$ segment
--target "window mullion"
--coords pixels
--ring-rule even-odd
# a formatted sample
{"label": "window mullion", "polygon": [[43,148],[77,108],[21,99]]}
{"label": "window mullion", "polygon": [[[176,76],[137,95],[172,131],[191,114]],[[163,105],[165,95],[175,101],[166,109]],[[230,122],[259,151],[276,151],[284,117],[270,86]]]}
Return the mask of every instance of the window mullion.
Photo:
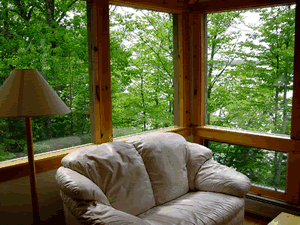
{"label": "window mullion", "polygon": [[[98,144],[113,141],[112,118],[111,89],[110,53],[109,17],[109,0],[101,1],[92,0],[94,1],[88,3],[88,11],[92,12],[89,19],[88,17],[88,29],[90,37],[89,49],[90,53],[89,61],[90,67],[90,87],[91,97],[90,101],[91,123],[91,132],[92,142]],[[89,6],[93,8],[89,10]]]}
{"label": "window mullion", "polygon": [[[296,2],[296,4],[295,33],[294,61],[294,70],[293,93],[292,106],[291,129],[291,139],[296,140],[300,140],[300,125],[299,127],[300,121],[300,63],[299,65],[300,57],[300,36],[299,32],[300,26],[300,6],[299,8],[300,1],[298,0]],[[300,203],[300,178],[299,174],[300,168],[300,151],[293,151],[289,153],[288,157],[287,178],[287,185],[286,189],[287,197],[287,202],[299,205]]]}

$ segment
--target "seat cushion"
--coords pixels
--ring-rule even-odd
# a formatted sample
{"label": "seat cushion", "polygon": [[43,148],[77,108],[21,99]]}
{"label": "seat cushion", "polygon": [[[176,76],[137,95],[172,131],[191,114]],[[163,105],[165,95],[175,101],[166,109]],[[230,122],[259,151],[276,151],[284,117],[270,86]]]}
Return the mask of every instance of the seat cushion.
{"label": "seat cushion", "polygon": [[[152,225],[207,225],[226,224],[233,221],[235,217],[240,214],[241,209],[243,209],[244,205],[244,199],[237,197],[219,193],[205,192],[190,192],[176,199],[161,205],[153,208],[137,216]],[[241,219],[235,219],[237,221],[244,221]]]}
{"label": "seat cushion", "polygon": [[189,190],[186,163],[187,165],[188,151],[187,142],[181,135],[173,133],[167,133],[157,132],[155,133],[142,135],[133,137],[128,140],[128,142],[133,144],[141,156],[147,170],[151,183],[156,203],[156,205],[159,205],[176,198],[184,194]]}
{"label": "seat cushion", "polygon": [[106,196],[113,208],[134,215],[139,214],[149,209],[155,205],[155,201],[149,178],[141,157],[133,146],[132,144],[124,142],[112,142],[94,146],[90,146],[86,148],[75,151],[63,158],[62,163],[64,167],[69,168],[85,176],[94,182],[102,191]]}

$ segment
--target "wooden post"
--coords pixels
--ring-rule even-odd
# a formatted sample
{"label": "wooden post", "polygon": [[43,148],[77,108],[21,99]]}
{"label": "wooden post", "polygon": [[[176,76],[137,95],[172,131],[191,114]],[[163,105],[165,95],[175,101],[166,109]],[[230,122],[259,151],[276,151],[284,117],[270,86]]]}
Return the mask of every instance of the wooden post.
{"label": "wooden post", "polygon": [[32,135],[31,118],[25,118],[25,123],[27,147],[28,159],[30,170],[30,181],[31,193],[32,199],[31,197],[32,202],[33,216],[33,224],[36,225],[40,224],[39,207],[37,191],[36,182],[36,175],[34,159],[33,142]]}
{"label": "wooden post", "polygon": [[[206,34],[205,29],[205,14],[197,12],[193,12],[193,36],[192,34],[193,39],[193,72],[192,70],[193,76],[193,126],[205,126],[205,111],[206,103],[205,105],[206,97],[205,99],[206,89],[205,60],[205,54],[206,50],[205,39]],[[203,139],[198,136],[193,135],[193,139],[194,143],[203,144]],[[194,129],[192,134],[195,134]]]}
{"label": "wooden post", "polygon": [[178,15],[179,45],[179,114],[180,126],[186,127],[191,125],[191,111],[190,90],[190,47],[189,28],[190,30],[189,23],[189,13],[182,13]]}
{"label": "wooden post", "polygon": [[287,177],[286,196],[286,201],[291,204],[299,205],[300,203],[300,178],[299,174],[300,168],[300,152],[293,151],[288,153],[288,158],[287,162],[288,164],[287,173]]}
{"label": "wooden post", "polygon": [[109,17],[109,0],[100,0],[102,1],[92,0],[87,3],[88,11],[88,30],[90,34],[89,42],[90,60],[90,84],[92,91],[92,97],[90,106],[91,110],[91,120],[93,124],[91,125],[92,139],[93,143],[99,144],[113,141],[112,116],[111,89],[110,53]]}
{"label": "wooden post", "polygon": [[[291,130],[291,139],[296,140],[300,140],[300,80],[300,63],[299,65],[300,57],[300,0],[296,0],[296,4],[295,34],[294,59],[294,71],[293,92],[292,107]],[[288,156],[287,184],[286,185],[287,202],[294,204],[300,204],[300,178],[299,174],[300,168],[300,152],[290,152]]]}
{"label": "wooden post", "polygon": [[176,126],[180,126],[179,115],[179,47],[178,20],[178,14],[173,14],[173,57],[174,77],[174,125]]}

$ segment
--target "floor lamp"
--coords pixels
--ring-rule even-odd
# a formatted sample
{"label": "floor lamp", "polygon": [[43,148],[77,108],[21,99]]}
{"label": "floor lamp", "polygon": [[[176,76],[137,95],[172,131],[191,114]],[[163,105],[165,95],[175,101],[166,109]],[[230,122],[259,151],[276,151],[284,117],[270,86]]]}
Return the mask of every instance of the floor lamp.
{"label": "floor lamp", "polygon": [[17,69],[13,71],[0,88],[0,117],[4,118],[19,117],[25,118],[28,159],[30,170],[30,183],[32,200],[33,216],[34,225],[40,224],[39,208],[37,191],[36,186],[35,168],[33,146],[32,132],[31,121],[31,117],[38,117],[60,115],[71,112],[70,110],[49,85],[45,79],[34,69]]}

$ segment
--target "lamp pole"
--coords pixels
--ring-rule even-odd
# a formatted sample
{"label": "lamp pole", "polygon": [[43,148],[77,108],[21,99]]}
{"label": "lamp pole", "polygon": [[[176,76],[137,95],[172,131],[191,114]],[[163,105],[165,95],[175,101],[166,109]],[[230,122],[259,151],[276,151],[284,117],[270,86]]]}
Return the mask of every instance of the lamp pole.
{"label": "lamp pole", "polygon": [[30,181],[32,201],[33,217],[33,221],[34,225],[39,225],[40,223],[39,207],[38,200],[37,190],[36,183],[35,169],[34,156],[33,145],[32,130],[31,119],[30,117],[26,117],[25,120],[26,128],[26,135],[27,147],[28,159],[30,170]]}

